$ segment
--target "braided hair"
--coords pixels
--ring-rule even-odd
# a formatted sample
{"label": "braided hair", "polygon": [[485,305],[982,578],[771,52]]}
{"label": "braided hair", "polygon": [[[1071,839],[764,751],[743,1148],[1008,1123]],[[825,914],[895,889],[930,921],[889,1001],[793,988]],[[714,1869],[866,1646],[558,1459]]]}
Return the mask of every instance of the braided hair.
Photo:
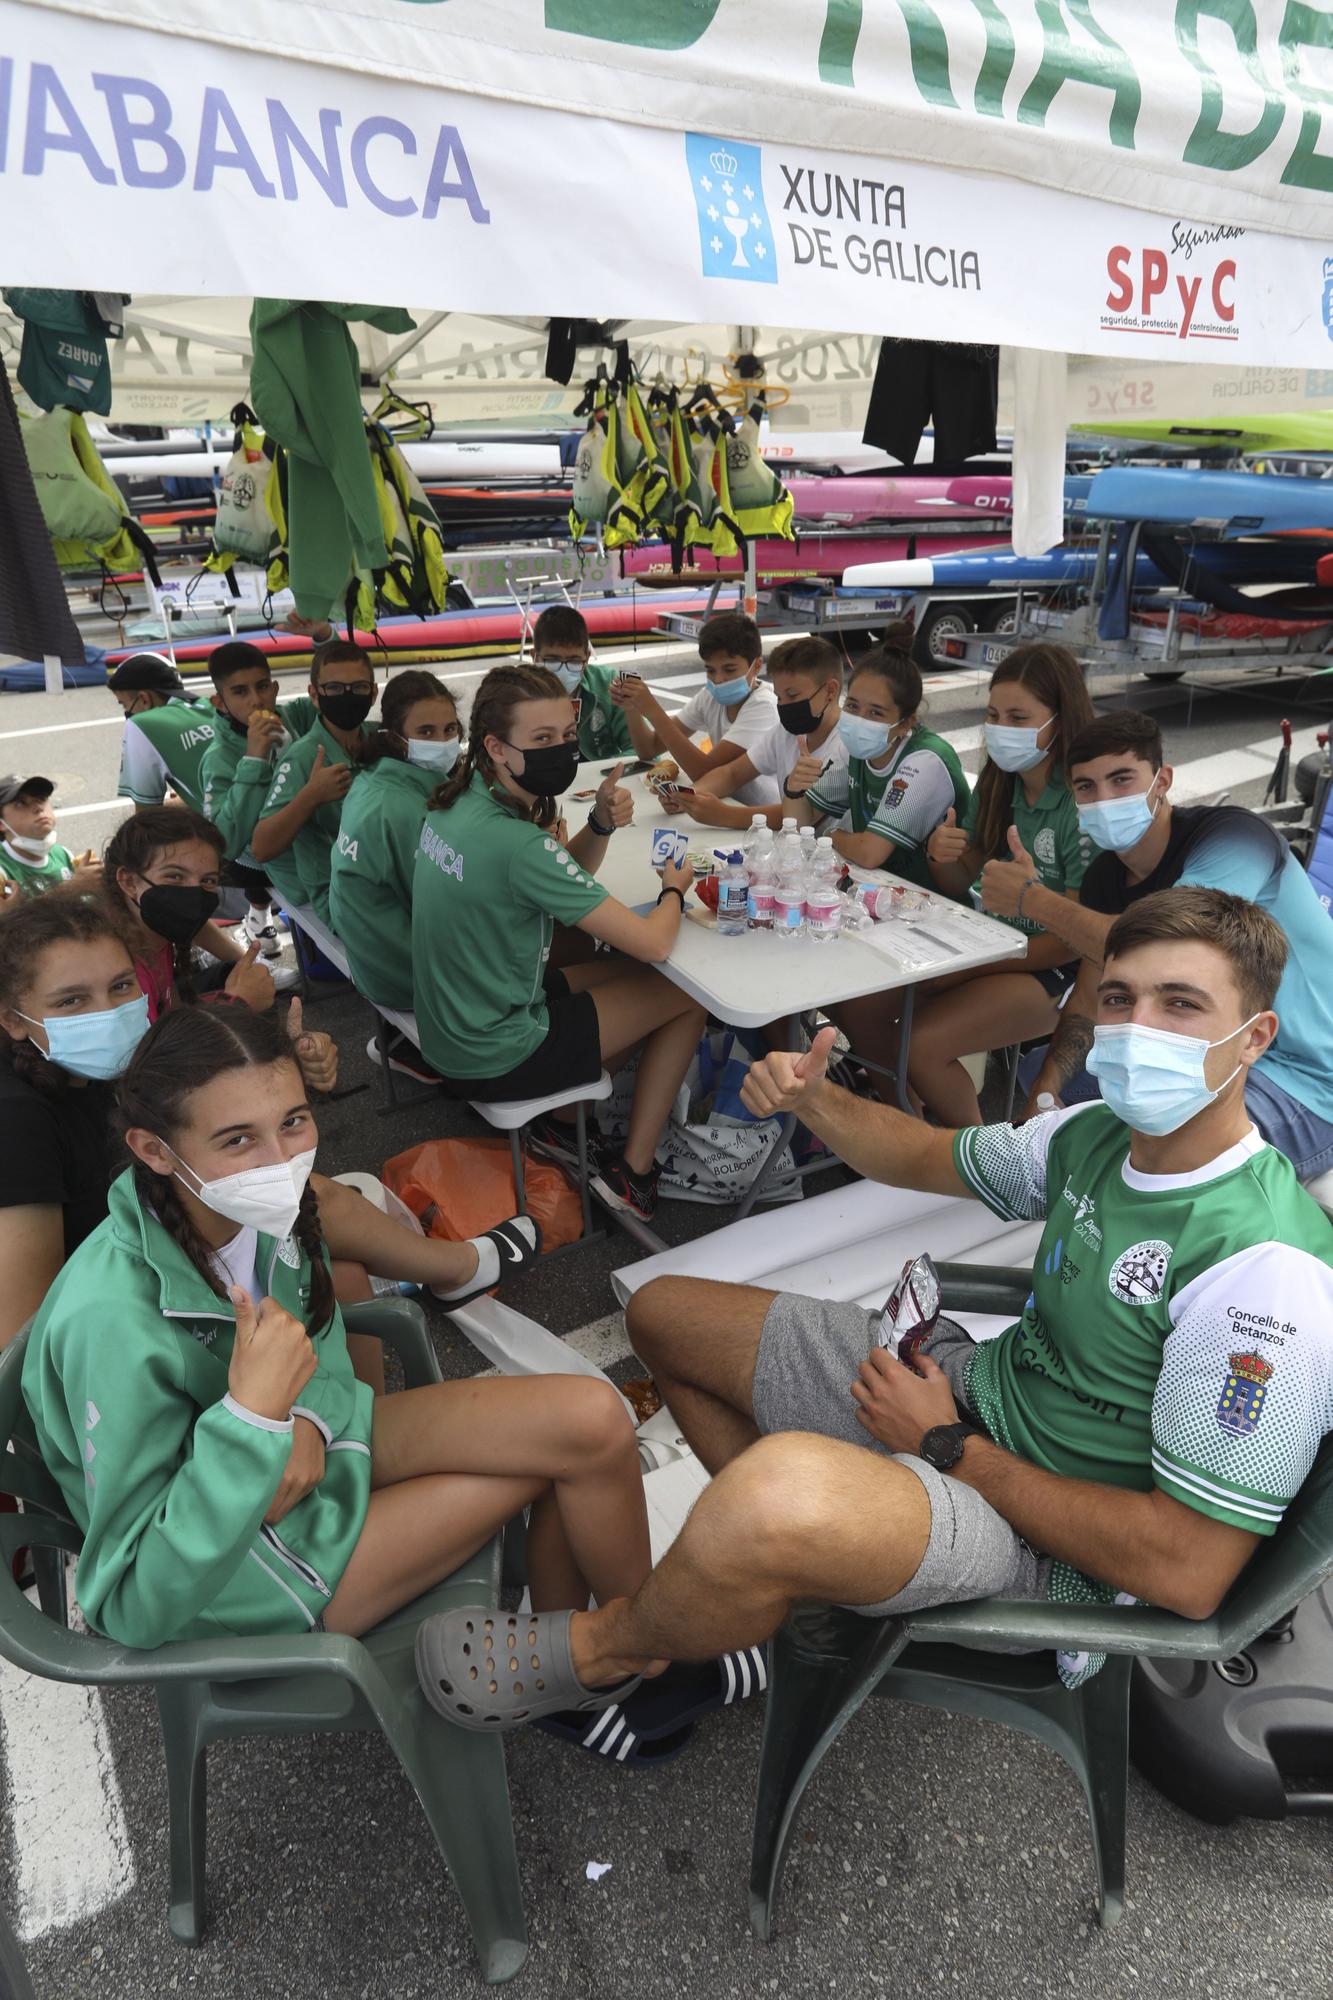
{"label": "braided hair", "polygon": [[380,726],[364,746],[363,761],[375,761],[385,756],[404,762],[407,719],[412,707],[421,702],[434,699],[446,699],[457,710],[452,690],[434,674],[424,669],[409,669],[389,678],[382,691],[380,702]]}
{"label": "braided hair", "polygon": [[[164,1014],[144,1036],[116,1088],[117,1122],[122,1135],[134,1127],[150,1131],[169,1144],[188,1121],[190,1096],[222,1074],[287,1063],[300,1076],[286,1027],[269,1013],[257,1014],[245,1009],[179,1008]],[[180,1198],[174,1177],[161,1176],[136,1158],[132,1169],[140,1204],[161,1223],[215,1295],[227,1296],[208,1246],[198,1234]],[[325,1253],[314,1186],[307,1182],[293,1234],[311,1269],[308,1333],[313,1340],[331,1324],[335,1309],[332,1275]]]}
{"label": "braided hair", "polygon": [[[105,849],[103,861],[103,886],[110,910],[126,925],[127,942],[134,942],[129,923],[137,914],[117,879],[121,869],[143,877],[164,850],[191,841],[201,841],[215,849],[220,870],[226,859],[224,838],[219,829],[197,812],[184,807],[162,807],[142,810],[122,822]],[[182,1001],[191,1002],[196,996],[192,975],[192,944],[173,944],[173,982]]]}
{"label": "braided hair", "polygon": [[[40,955],[52,945],[68,942],[76,944],[111,942],[125,948],[127,971],[133,963],[118,926],[99,898],[73,882],[53,888],[39,897],[20,902],[14,910],[0,917],[0,1009],[29,1014],[33,1008],[24,1004],[38,978]],[[8,1060],[17,1075],[49,1096],[71,1087],[68,1073],[48,1060],[29,1036],[14,1040],[0,1026],[0,1060]]]}
{"label": "braided hair", "polygon": [[447,810],[469,789],[474,772],[480,772],[490,787],[519,815],[542,827],[551,827],[559,816],[554,798],[538,797],[527,809],[500,787],[495,768],[485,749],[485,738],[490,734],[507,741],[511,737],[516,711],[525,703],[570,697],[560,681],[549,669],[524,663],[511,663],[491,669],[474,695],[468,726],[468,746],[465,754],[428,802],[430,810]]}

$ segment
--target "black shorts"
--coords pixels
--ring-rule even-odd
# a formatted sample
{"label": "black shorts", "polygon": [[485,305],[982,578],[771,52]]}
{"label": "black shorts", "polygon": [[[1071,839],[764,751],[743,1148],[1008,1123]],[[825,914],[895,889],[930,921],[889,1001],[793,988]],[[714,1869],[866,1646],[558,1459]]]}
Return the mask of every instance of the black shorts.
{"label": "black shorts", "polygon": [[233,860],[227,863],[224,870],[224,882],[229,886],[242,889],[249,897],[272,901],[272,885],[268,877],[261,871]]}
{"label": "black shorts", "polygon": [[546,1037],[526,1058],[502,1076],[482,1079],[443,1079],[444,1092],[454,1099],[498,1102],[546,1096],[582,1084],[595,1084],[602,1072],[599,1019],[592,996],[589,991],[571,991],[563,972],[548,967],[543,982],[549,1016]]}
{"label": "black shorts", "polygon": [[1036,979],[1050,997],[1058,1001],[1074,983],[1077,976],[1077,961],[1064,966],[1037,971],[1030,970],[1028,975]]}

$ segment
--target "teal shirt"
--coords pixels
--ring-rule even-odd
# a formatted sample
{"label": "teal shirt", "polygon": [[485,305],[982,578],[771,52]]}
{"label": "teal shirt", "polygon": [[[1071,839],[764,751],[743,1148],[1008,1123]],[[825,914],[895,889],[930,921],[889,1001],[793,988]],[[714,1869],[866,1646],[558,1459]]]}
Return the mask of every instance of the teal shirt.
{"label": "teal shirt", "polygon": [[593,661],[586,666],[576,697],[578,739],[581,757],[589,762],[605,758],[633,757],[635,752],[626,714],[610,700],[609,690],[617,671]]}
{"label": "teal shirt", "polygon": [[[338,833],[344,801],[335,799],[320,806],[306,821],[287,850],[262,864],[287,908],[303,905],[311,906],[322,923],[330,923],[329,894],[332,849]],[[309,778],[318,751],[322,748],[326,764],[352,764],[354,759],[318,719],[312,728],[288,748],[273,775],[267,796],[258,817],[261,821],[290,803]],[[371,732],[363,726],[360,737],[363,743]]]}
{"label": "teal shirt", "polygon": [[[220,715],[214,739],[202,762],[203,813],[224,836],[227,858],[253,868],[260,867],[249,850],[249,842],[272,783],[277,752],[258,758],[246,754],[247,732],[236,727],[227,717]],[[306,696],[297,696],[279,704],[279,711],[291,741],[307,733],[318,719],[314,703]]]}
{"label": "teal shirt", "polygon": [[365,1000],[408,1012],[414,1004],[411,900],[414,865],[430,796],[439,782],[438,772],[384,755],[372,766],[356,776],[344,801],[340,828],[332,851],[329,902],[332,927],[346,949],[355,987]]}

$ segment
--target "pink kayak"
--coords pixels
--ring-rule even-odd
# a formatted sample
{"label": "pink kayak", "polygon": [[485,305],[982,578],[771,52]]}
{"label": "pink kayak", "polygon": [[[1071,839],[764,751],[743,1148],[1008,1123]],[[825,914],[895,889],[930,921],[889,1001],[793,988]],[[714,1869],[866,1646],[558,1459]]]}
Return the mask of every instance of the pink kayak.
{"label": "pink kayak", "polygon": [[1011,508],[1011,479],[1003,475],[904,478],[875,476],[828,477],[795,475],[785,482],[792,495],[798,520],[858,524],[881,520],[928,522],[963,517],[1007,517]]}

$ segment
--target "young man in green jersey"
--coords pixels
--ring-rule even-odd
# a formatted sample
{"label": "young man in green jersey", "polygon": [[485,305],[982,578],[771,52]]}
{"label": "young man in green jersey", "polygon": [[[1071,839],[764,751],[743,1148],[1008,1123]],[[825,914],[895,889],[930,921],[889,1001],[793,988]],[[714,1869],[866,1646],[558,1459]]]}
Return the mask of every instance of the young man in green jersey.
{"label": "young man in green jersey", "polygon": [[590,762],[603,758],[653,757],[653,730],[636,714],[613,702],[611,689],[620,676],[614,669],[592,661],[590,633],[583,615],[569,605],[550,605],[540,614],[533,629],[533,664],[552,670],[575,702],[578,740],[581,758]]}
{"label": "young man in green jersey", "polygon": [[194,811],[203,811],[202,765],[217,731],[217,713],[212,700],[190,697],[176,668],[161,654],[146,652],[131,656],[110,673],[107,684],[126,717],[118,795],[132,800],[136,808],[162,806],[169,789]]}
{"label": "young man in green jersey", "polygon": [[374,673],[368,656],[356,643],[335,637],[319,645],[313,654],[308,694],[317,716],[312,726],[282,752],[249,840],[256,865],[269,877],[288,910],[309,904],[324,925],[330,922],[329,895],[332,849],[339,830],[342,804],[369,732],[365,721],[376,700]]}
{"label": "young man in green jersey", "polygon": [[[798,1600],[833,1601],[877,1617],[983,1595],[1105,1602],[1122,1593],[1196,1620],[1211,1616],[1263,1537],[1273,1535],[1333,1423],[1333,1226],[1298,1183],[1292,1164],[1257,1135],[1245,1110],[1245,1077],[1278,1030],[1272,1005],[1287,953],[1280,927],[1253,903],[1197,886],[1146,897],[1111,927],[1100,988],[1095,1063],[1105,1101],[1009,1124],[946,1132],[841,1091],[825,1079],[829,1029],[805,1056],[774,1052],[752,1068],[743,1095],[756,1116],[793,1111],[837,1154],[868,1177],[944,1196],[975,1196],[1005,1219],[1047,1218],[1022,1319],[980,1343],[942,1317],[910,1368],[883,1347],[879,1310],[675,1276],[656,1279],[633,1297],[628,1322],[634,1346],[713,1479],[669,1553],[634,1597],[573,1618],[568,1634],[575,1671],[590,1689],[659,1659],[696,1659],[763,1640]],[[1067,1679],[1090,1663],[1061,1655]]]}

